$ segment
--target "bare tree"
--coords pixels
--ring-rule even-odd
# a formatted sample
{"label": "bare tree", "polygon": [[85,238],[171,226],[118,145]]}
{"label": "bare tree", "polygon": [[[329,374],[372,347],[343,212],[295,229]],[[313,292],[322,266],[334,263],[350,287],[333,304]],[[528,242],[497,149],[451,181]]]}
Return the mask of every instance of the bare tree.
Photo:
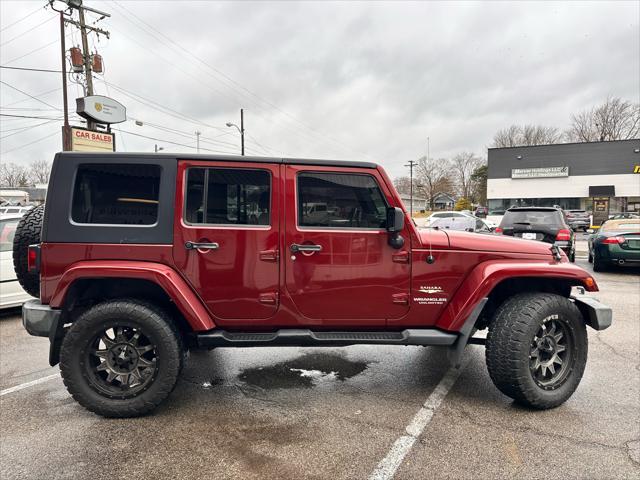
{"label": "bare tree", "polygon": [[434,206],[433,204],[436,194],[442,192],[451,192],[453,184],[452,179],[450,162],[445,159],[437,159],[422,157],[418,160],[416,172],[416,179],[418,184],[417,191],[429,201],[430,209],[433,210]]}
{"label": "bare tree", "polygon": [[474,172],[482,163],[481,159],[471,152],[463,152],[453,157],[451,164],[454,172],[456,185],[460,196],[466,198],[471,199],[473,194],[472,183],[473,185],[472,176]]}
{"label": "bare tree", "polygon": [[403,177],[398,177],[394,179],[394,185],[397,191],[402,194],[409,194],[410,192],[410,178],[407,176],[401,176]]}
{"label": "bare tree", "polygon": [[494,135],[493,146],[498,148],[505,147],[530,146],[558,143],[562,137],[561,132],[555,127],[548,126],[527,124],[522,126],[516,125],[511,125],[510,127],[500,130]]}
{"label": "bare tree", "polygon": [[521,135],[521,127],[516,125],[511,125],[510,127],[503,129],[499,130],[494,136],[493,142],[493,146],[498,148],[505,147],[512,147],[519,146],[519,143]]}
{"label": "bare tree", "polygon": [[29,173],[31,182],[35,184],[47,184],[49,180],[51,168],[51,164],[43,159],[41,160],[37,160],[31,163],[29,167]]}
{"label": "bare tree", "polygon": [[8,187],[23,187],[29,185],[29,173],[27,169],[21,165],[13,163],[0,163],[0,185]]}
{"label": "bare tree", "polygon": [[591,109],[572,116],[572,123],[565,136],[571,141],[582,142],[623,140],[640,137],[640,105],[614,97],[608,97],[604,103]]}

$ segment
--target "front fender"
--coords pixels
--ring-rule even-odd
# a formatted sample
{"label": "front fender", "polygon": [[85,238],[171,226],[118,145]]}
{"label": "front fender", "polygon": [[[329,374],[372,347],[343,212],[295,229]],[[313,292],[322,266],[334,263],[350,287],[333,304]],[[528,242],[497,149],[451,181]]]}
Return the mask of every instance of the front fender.
{"label": "front fender", "polygon": [[436,325],[443,330],[461,332],[466,320],[471,314],[475,306],[491,293],[494,287],[501,282],[513,278],[538,278],[570,280],[574,285],[582,285],[588,291],[598,291],[597,284],[591,275],[583,269],[571,263],[565,262],[560,263],[539,261],[492,260],[478,264],[469,274],[448,304]]}
{"label": "front fender", "polygon": [[74,282],[81,279],[123,278],[148,280],[160,286],[171,299],[194,331],[204,331],[212,329],[216,326],[214,321],[200,299],[182,277],[172,268],[166,265],[152,262],[126,261],[106,261],[82,261],[74,264],[64,272],[51,298],[49,303],[52,308],[61,308],[64,302],[69,289]]}

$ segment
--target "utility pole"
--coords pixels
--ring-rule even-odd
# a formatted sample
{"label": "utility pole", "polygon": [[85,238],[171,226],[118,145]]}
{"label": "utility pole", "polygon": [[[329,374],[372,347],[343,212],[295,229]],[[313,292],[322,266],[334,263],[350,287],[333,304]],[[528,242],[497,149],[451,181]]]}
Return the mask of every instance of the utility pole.
{"label": "utility pole", "polygon": [[243,156],[245,155],[244,132],[245,132],[244,127],[244,120],[243,109],[240,109],[241,124],[240,128],[241,138],[241,155]]}
{"label": "utility pole", "polygon": [[59,12],[60,22],[61,52],[61,66],[63,90],[63,103],[64,123],[62,131],[62,143],[63,151],[69,151],[71,148],[70,143],[70,131],[68,111],[67,85],[66,70],[66,53],[65,36],[64,13],[61,11]]}
{"label": "utility pole", "polygon": [[199,140],[201,133],[200,131],[195,131],[197,146],[196,144],[197,149],[197,153],[201,152],[200,151],[200,140]]}
{"label": "utility pole", "polygon": [[[84,12],[88,11],[96,14],[101,15],[100,20],[111,15],[99,10],[84,6],[82,0],[59,0],[66,4],[69,12],[65,14],[63,10],[56,10],[53,6],[55,0],[49,0],[50,7],[59,12],[61,21],[62,68],[63,82],[63,97],[65,104],[65,129],[69,131],[68,122],[67,106],[66,69],[66,54],[64,28],[64,23],[72,25],[80,29],[82,44],[82,54],[85,82],[85,96],[89,96],[93,95],[92,63],[87,36],[87,31],[104,35],[109,39],[109,32],[91,25],[86,25]],[[74,9],[78,10],[79,21],[75,21],[71,18],[63,18],[63,15],[71,16]],[[96,123],[88,119],[87,124],[88,129],[95,130]]]}
{"label": "utility pole", "polygon": [[411,160],[404,166],[410,168],[410,217],[413,218],[413,168],[419,163],[412,160]]}

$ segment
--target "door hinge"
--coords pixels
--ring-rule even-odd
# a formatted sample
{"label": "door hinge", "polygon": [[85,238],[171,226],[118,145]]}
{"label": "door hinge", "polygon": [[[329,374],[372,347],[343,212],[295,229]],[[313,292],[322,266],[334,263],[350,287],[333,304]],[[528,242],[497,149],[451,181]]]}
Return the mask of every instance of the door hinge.
{"label": "door hinge", "polygon": [[403,252],[399,252],[392,255],[392,261],[395,263],[409,263],[410,255],[408,251],[401,251]]}
{"label": "door hinge", "polygon": [[271,292],[267,293],[263,293],[259,295],[259,302],[264,304],[273,305],[277,304],[278,298],[278,293],[276,292]]}
{"label": "door hinge", "polygon": [[409,299],[410,297],[408,293],[400,293],[398,294],[393,294],[392,296],[392,300],[394,304],[403,305],[408,305],[409,303]]}

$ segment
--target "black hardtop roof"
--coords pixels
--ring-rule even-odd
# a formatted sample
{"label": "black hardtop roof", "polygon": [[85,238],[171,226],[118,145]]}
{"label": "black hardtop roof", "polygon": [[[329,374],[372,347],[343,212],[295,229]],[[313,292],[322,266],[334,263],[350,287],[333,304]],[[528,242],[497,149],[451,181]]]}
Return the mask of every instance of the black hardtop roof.
{"label": "black hardtop roof", "polygon": [[337,160],[286,158],[230,155],[191,154],[169,153],[151,153],[145,152],[141,153],[125,152],[66,152],[59,152],[56,156],[67,157],[85,157],[95,160],[104,158],[105,162],[112,160],[116,157],[123,160],[130,159],[140,160],[147,159],[157,162],[174,162],[180,160],[224,161],[229,162],[273,163],[299,165],[333,166],[375,169],[378,165],[372,162]]}

